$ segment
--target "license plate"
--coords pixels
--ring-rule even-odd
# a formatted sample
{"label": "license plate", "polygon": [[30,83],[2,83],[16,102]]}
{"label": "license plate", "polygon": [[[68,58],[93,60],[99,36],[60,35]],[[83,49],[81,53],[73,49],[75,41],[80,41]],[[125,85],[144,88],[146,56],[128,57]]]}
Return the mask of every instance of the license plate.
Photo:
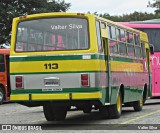
{"label": "license plate", "polygon": [[44,85],[47,86],[60,86],[60,79],[55,77],[48,77],[50,78],[45,78],[44,81]]}
{"label": "license plate", "polygon": [[62,91],[62,88],[42,88],[42,91]]}

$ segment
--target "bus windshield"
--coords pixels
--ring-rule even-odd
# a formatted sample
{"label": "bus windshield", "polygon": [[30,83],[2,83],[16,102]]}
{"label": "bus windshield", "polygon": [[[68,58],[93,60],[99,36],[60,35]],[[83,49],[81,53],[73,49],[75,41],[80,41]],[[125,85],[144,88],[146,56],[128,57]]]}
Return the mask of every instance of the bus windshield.
{"label": "bus windshield", "polygon": [[15,51],[18,52],[22,52],[49,51],[70,50],[79,50],[88,49],[89,47],[88,26],[88,24],[87,19],[81,18],[47,18],[43,19],[39,19],[26,21],[23,21],[18,24],[17,35]]}
{"label": "bus windshield", "polygon": [[137,30],[141,30],[147,33],[148,37],[150,43],[154,45],[154,52],[160,52],[160,29],[156,28],[158,29],[152,29],[142,28],[144,29],[139,29]]}

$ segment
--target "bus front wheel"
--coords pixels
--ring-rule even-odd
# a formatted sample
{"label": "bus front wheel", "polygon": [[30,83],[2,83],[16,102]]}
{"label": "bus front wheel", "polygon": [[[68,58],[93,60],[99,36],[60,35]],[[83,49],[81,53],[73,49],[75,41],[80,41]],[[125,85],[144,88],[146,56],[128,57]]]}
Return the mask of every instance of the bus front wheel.
{"label": "bus front wheel", "polygon": [[53,106],[53,110],[56,122],[57,121],[65,120],[67,113],[68,107],[62,106]]}
{"label": "bus front wheel", "polygon": [[47,103],[43,105],[43,107],[44,115],[47,121],[54,121],[55,119],[54,114],[51,103]]}
{"label": "bus front wheel", "polygon": [[102,106],[99,108],[99,112],[102,118],[104,119],[108,119],[109,117],[109,113],[108,106]]}

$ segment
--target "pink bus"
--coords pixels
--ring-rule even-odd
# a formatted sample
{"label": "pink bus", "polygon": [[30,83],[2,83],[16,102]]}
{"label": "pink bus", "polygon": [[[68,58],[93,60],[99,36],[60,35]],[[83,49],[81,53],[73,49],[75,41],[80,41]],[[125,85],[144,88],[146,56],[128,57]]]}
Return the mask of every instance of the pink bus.
{"label": "pink bus", "polygon": [[160,96],[160,19],[152,19],[154,20],[150,20],[135,22],[119,22],[123,25],[140,30],[145,32],[148,34],[148,38],[151,45],[152,43],[154,47],[154,54],[149,58],[151,58],[152,66],[152,91],[150,95],[148,96],[155,97]]}

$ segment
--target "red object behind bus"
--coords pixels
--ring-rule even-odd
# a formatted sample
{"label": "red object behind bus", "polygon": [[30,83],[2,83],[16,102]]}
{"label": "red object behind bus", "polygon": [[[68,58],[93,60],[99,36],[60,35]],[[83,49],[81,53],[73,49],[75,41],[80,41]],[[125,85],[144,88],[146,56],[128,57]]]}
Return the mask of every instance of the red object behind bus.
{"label": "red object behind bus", "polygon": [[10,50],[8,49],[0,49],[0,104],[4,103],[2,102],[7,102],[9,101],[9,97],[11,92],[10,85],[9,70],[9,56]]}

